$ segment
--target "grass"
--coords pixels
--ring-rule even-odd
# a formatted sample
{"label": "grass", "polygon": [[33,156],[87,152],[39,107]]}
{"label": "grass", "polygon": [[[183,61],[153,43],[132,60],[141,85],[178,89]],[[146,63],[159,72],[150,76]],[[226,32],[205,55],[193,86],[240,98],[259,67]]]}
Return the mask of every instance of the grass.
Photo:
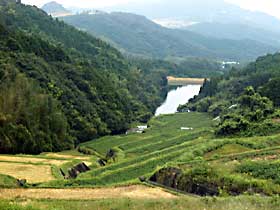
{"label": "grass", "polygon": [[13,177],[6,175],[4,175],[0,174],[0,188],[16,188],[18,187],[17,180]]}
{"label": "grass", "polygon": [[214,151],[208,153],[204,156],[206,159],[210,158],[214,156],[222,156],[230,154],[242,153],[245,152],[253,150],[251,149],[246,147],[238,144],[228,144]]}
{"label": "grass", "polygon": [[178,199],[144,199],[130,199],[126,198],[118,199],[105,199],[88,201],[80,200],[76,201],[70,200],[61,201],[63,200],[20,200],[11,202],[7,201],[0,201],[0,209],[11,210],[41,210],[45,209],[52,210],[67,210],[71,209],[96,210],[137,210],[141,209],[150,210],[216,210],[222,210],[226,209],[231,210],[280,210],[280,201],[279,197],[265,197],[257,196],[253,197],[249,196],[245,196],[221,198],[197,198],[185,196]]}

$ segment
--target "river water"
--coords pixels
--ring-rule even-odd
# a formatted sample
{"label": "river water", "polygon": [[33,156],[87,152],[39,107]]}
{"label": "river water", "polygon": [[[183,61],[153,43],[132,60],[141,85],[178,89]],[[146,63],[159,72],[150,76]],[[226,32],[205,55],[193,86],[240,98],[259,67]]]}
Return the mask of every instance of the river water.
{"label": "river water", "polygon": [[198,95],[201,87],[201,85],[186,85],[188,86],[177,87],[177,88],[170,91],[169,92],[165,101],[156,111],[155,115],[157,116],[163,114],[172,114],[177,112],[177,108],[181,105],[185,104],[192,98],[196,95]]}

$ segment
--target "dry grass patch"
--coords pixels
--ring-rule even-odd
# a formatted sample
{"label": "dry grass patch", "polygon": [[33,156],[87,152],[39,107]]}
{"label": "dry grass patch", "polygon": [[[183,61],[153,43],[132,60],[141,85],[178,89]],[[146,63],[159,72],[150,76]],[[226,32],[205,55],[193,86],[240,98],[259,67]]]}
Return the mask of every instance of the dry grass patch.
{"label": "dry grass patch", "polygon": [[80,156],[68,155],[53,153],[47,153],[46,155],[47,157],[56,158],[61,158],[70,159],[74,160],[72,159],[79,160],[89,160],[90,158],[91,157],[84,156]]}
{"label": "dry grass patch", "polygon": [[55,179],[52,174],[51,167],[52,166],[44,165],[38,165],[26,164],[14,163],[0,162],[0,174],[9,175],[14,177],[18,179],[25,179],[30,183],[45,182],[50,181]]}
{"label": "dry grass patch", "polygon": [[21,156],[15,156],[1,155],[0,157],[0,161],[5,162],[12,162],[27,163],[46,164],[55,165],[59,166],[64,164],[70,161],[66,160],[59,160],[51,159],[37,158],[34,156],[35,157]]}
{"label": "dry grass patch", "polygon": [[69,200],[90,200],[94,199],[115,198],[125,198],[148,199],[172,199],[178,197],[159,188],[153,188],[140,185],[136,185],[132,186],[120,187],[112,188],[108,188],[88,189],[90,188],[82,189],[4,189],[0,190],[0,199],[13,199],[17,198],[34,199],[46,199]]}

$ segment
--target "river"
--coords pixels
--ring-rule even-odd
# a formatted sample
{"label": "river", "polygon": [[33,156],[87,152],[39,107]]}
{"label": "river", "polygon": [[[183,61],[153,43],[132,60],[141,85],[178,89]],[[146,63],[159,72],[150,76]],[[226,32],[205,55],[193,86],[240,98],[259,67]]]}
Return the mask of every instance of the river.
{"label": "river", "polygon": [[165,101],[156,111],[155,115],[158,116],[162,114],[172,114],[177,112],[177,108],[181,105],[185,104],[192,98],[196,95],[198,95],[201,87],[201,85],[185,85],[187,86],[177,87],[177,88],[170,91],[169,92]]}

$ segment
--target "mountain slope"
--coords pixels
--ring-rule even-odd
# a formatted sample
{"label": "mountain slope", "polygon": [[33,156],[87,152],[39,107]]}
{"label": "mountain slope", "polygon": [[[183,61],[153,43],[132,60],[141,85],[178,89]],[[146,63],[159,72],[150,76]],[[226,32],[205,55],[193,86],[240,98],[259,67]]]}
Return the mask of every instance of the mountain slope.
{"label": "mountain slope", "polygon": [[270,45],[279,46],[280,44],[279,38],[280,34],[275,32],[270,31],[244,24],[233,24],[235,23],[229,24],[220,23],[208,22],[203,22],[205,23],[200,23],[189,26],[184,28],[184,29],[208,36],[213,37],[220,39],[230,39],[234,40],[251,39],[256,41],[265,43]]}
{"label": "mountain slope", "polygon": [[[86,141],[108,133],[120,133],[127,129],[132,121],[144,121],[148,119],[156,108],[163,100],[165,81],[161,74],[145,72],[145,75],[135,68],[130,66],[118,51],[102,41],[50,17],[43,11],[35,7],[27,6],[1,1],[0,14],[0,23],[3,33],[1,39],[3,43],[0,48],[1,70],[1,76],[11,76],[23,74],[27,79],[35,82],[44,94],[50,96],[61,104],[61,109],[66,118],[69,129],[67,133],[76,143]],[[5,120],[10,115],[11,111],[0,110],[4,115]],[[9,80],[5,79],[3,84],[10,86]],[[51,147],[46,147],[42,151],[52,151]],[[22,120],[17,121],[19,127]],[[155,80],[145,80],[151,77]],[[45,141],[50,141],[46,136]],[[26,118],[22,115],[24,122]],[[28,116],[32,115],[31,110]],[[133,88],[137,84],[137,89]]]}
{"label": "mountain slope", "polygon": [[268,45],[250,40],[235,40],[210,38],[192,32],[179,30],[173,30],[162,27],[142,16],[126,13],[108,13],[106,14],[102,14],[92,15],[84,14],[65,17],[62,19],[66,22],[75,26],[80,29],[85,30],[95,35],[110,41],[119,48],[129,53],[142,56],[162,58],[173,57],[186,57],[190,56],[199,57],[204,57],[218,59],[225,59],[242,60],[253,59],[260,55],[270,52],[274,52],[278,49]]}

